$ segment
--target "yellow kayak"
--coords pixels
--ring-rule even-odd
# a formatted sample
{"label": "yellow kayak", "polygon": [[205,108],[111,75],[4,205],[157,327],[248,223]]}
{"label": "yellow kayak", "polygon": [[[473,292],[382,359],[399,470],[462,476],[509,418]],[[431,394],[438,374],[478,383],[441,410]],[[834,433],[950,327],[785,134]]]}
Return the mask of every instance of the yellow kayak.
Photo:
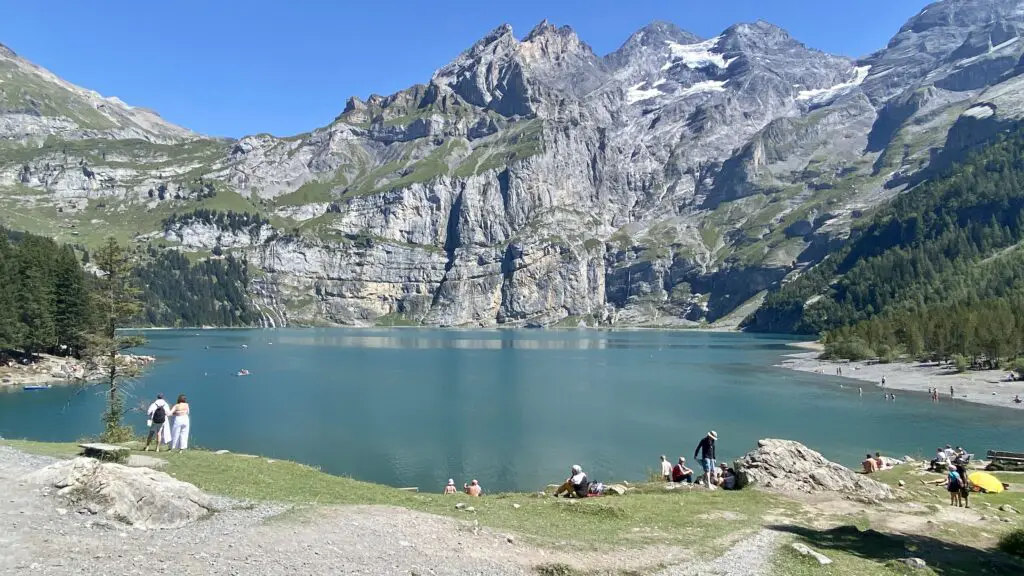
{"label": "yellow kayak", "polygon": [[986,472],[978,471],[968,473],[968,478],[972,486],[985,492],[990,493],[999,493],[1005,490],[1002,483],[997,478]]}

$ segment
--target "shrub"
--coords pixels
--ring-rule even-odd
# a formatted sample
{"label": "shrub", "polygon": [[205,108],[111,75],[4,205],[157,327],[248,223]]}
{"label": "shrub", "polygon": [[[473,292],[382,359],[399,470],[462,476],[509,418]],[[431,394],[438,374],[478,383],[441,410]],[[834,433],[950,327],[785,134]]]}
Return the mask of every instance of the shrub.
{"label": "shrub", "polygon": [[1024,558],[1024,529],[1019,528],[1006,534],[1000,538],[998,545],[999,549],[1008,554],[1022,558]]}
{"label": "shrub", "polygon": [[825,345],[825,352],[824,357],[828,359],[846,359],[854,361],[866,360],[875,356],[874,352],[865,340],[853,336],[852,338],[828,342]]}
{"label": "shrub", "polygon": [[957,372],[963,373],[969,368],[971,364],[969,360],[966,356],[959,354],[954,354],[951,359]]}

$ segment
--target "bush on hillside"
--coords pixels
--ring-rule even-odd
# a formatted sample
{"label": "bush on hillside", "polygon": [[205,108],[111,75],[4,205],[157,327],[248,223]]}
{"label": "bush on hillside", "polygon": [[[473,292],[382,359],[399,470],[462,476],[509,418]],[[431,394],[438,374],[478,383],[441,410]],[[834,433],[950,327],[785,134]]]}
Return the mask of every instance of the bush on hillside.
{"label": "bush on hillside", "polygon": [[1024,529],[1019,528],[1004,535],[1000,540],[998,545],[999,549],[1006,553],[1017,557],[1024,558]]}

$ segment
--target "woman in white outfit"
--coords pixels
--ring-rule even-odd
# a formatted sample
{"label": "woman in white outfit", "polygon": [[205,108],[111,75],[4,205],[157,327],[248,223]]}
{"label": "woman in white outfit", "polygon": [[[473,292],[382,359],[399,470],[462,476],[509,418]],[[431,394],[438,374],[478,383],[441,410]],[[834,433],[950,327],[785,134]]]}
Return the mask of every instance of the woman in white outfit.
{"label": "woman in white outfit", "polygon": [[190,425],[189,406],[185,395],[179,395],[177,402],[170,410],[169,414],[173,417],[172,434],[173,439],[171,449],[185,450],[188,446],[188,440]]}

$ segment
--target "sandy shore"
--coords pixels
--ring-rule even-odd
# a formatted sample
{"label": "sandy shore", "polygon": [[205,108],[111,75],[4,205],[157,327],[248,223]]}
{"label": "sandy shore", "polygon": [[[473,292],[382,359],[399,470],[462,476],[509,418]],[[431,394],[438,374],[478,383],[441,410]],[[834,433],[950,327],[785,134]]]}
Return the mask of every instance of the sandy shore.
{"label": "sandy shore", "polygon": [[[104,375],[101,371],[88,372],[85,362],[74,358],[58,357],[45,354],[41,354],[36,362],[29,364],[23,364],[13,360],[6,364],[0,364],[0,391],[28,386],[48,385],[52,386],[76,384],[83,381],[92,382],[102,379]],[[131,364],[144,366],[155,361],[152,356],[124,355]]]}
{"label": "sandy shore", "polygon": [[1024,398],[1024,382],[1000,381],[1008,376],[1007,372],[998,370],[957,373],[948,367],[930,363],[909,363],[871,364],[867,362],[831,361],[818,359],[822,346],[818,342],[794,343],[794,347],[812,350],[788,355],[778,366],[790,369],[838,377],[837,368],[842,368],[842,377],[865,382],[871,385],[864,386],[866,394],[880,392],[882,376],[886,379],[885,388],[890,391],[900,390],[927,394],[930,388],[939,388],[939,402],[950,402],[950,386],[954,391],[956,401],[965,401],[1014,409],[1024,409],[1024,404],[1014,404],[1013,399],[1017,394]]}

